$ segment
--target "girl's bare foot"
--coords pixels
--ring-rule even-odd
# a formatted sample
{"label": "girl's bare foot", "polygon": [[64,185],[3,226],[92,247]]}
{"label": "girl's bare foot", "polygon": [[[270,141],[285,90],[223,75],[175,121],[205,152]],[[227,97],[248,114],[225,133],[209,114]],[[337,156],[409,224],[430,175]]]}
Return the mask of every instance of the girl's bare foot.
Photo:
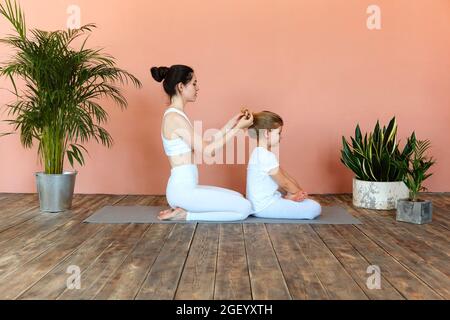
{"label": "girl's bare foot", "polygon": [[158,219],[161,220],[186,220],[187,213],[184,209],[180,208],[177,208],[173,209],[169,209],[162,211],[158,214]]}

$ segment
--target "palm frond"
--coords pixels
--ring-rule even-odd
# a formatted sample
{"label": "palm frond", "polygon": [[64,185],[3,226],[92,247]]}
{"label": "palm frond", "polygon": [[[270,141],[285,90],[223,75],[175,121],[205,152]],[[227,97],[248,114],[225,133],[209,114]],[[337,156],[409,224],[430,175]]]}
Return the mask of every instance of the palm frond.
{"label": "palm frond", "polygon": [[10,0],[6,0],[4,4],[0,4],[0,14],[10,21],[13,26],[18,34],[22,39],[26,39],[26,33],[25,16],[20,6],[14,0],[14,5]]}
{"label": "palm frond", "polygon": [[[99,49],[91,49],[84,47],[91,31],[96,28],[95,24],[86,24],[78,29],[50,31],[32,29],[27,39],[24,15],[19,5],[8,0],[5,4],[0,6],[0,13],[10,21],[17,33],[0,40],[0,42],[17,49],[12,58],[0,68],[0,76],[8,77],[15,88],[16,102],[6,105],[9,115],[16,118],[7,120],[21,136],[21,143],[26,147],[31,147],[34,139],[39,142],[38,153],[47,173],[61,173],[65,154],[71,164],[76,160],[80,165],[84,164],[83,152],[88,151],[81,145],[93,139],[108,147],[112,146],[114,140],[102,125],[108,121],[108,114],[102,106],[105,99],[110,99],[123,110],[127,107],[127,100],[123,95],[119,86],[131,83],[136,87],[142,87],[141,82],[132,74],[116,66],[115,58]],[[76,49],[71,46],[74,40],[86,36],[80,48]],[[25,84],[21,92],[17,91],[15,78],[23,80]]]}
{"label": "palm frond", "polygon": [[415,153],[415,157],[421,159],[426,151],[431,145],[430,141],[428,140],[423,140],[425,141],[419,140],[417,142],[416,140]]}

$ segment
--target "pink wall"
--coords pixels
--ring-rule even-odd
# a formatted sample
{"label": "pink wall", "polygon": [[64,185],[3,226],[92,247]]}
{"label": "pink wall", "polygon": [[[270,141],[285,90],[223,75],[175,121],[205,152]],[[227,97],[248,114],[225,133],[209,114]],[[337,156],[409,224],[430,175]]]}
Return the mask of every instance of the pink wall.
{"label": "pink wall", "polygon": [[[204,128],[219,127],[243,105],[257,109],[272,109],[286,119],[281,150],[281,162],[309,193],[332,193],[351,192],[352,173],[340,163],[341,137],[353,134],[357,123],[365,130],[372,130],[378,118],[385,125],[395,114],[399,124],[401,147],[413,130],[420,139],[431,139],[432,145],[431,154],[439,161],[433,168],[434,175],[424,184],[433,192],[450,191],[450,57],[450,0],[247,0],[166,0],[162,1],[82,0],[22,0],[29,26],[44,29],[64,28],[68,15],[65,10],[71,3],[81,6],[81,24],[93,22],[99,26],[90,39],[90,46],[101,46],[118,59],[119,65],[143,80],[143,89],[125,88],[130,108],[124,112],[106,102],[111,117],[107,127],[116,142],[111,150],[93,143],[86,145],[90,152],[86,166],[80,168],[75,193],[149,194],[164,194],[169,168],[160,140],[160,123],[166,100],[161,86],[150,78],[149,68],[154,65],[186,64],[195,68],[200,87],[197,103],[188,105],[187,112],[193,120],[202,119]],[[35,149],[23,150],[17,135],[0,138],[0,192],[35,192],[34,172],[39,170]],[[245,165],[201,165],[200,170],[201,183],[228,187],[243,192],[245,188]],[[366,8],[374,3],[381,8],[381,30],[368,30]],[[0,104],[4,105],[12,97],[4,90],[0,90]],[[11,28],[1,19],[0,33],[3,37]],[[12,52],[0,45],[0,62]],[[0,88],[11,87],[7,81],[1,79]],[[0,132],[9,128],[2,122]],[[6,113],[1,113],[0,118],[6,119]]]}

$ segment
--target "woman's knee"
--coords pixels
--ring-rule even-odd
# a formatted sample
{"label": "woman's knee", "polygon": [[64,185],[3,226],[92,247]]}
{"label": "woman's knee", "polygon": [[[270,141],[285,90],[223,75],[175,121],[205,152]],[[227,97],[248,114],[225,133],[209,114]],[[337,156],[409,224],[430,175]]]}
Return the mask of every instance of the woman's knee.
{"label": "woman's knee", "polygon": [[222,208],[227,211],[232,212],[233,220],[244,220],[248,218],[252,211],[252,207],[250,202],[246,199],[235,196],[232,202],[230,198],[230,205],[225,209],[226,208]]}
{"label": "woman's knee", "polygon": [[252,211],[252,206],[250,201],[245,198],[240,198],[238,212],[244,215],[245,215],[249,216]]}
{"label": "woman's knee", "polygon": [[229,194],[241,197],[241,198],[244,197],[242,194],[234,190],[224,188],[220,187],[212,186],[203,185],[199,185],[198,188],[206,189],[210,190],[214,190],[224,192],[228,194]]}
{"label": "woman's knee", "polygon": [[250,214],[250,212],[237,212],[235,213],[236,219],[234,220],[239,221],[244,220],[248,218]]}

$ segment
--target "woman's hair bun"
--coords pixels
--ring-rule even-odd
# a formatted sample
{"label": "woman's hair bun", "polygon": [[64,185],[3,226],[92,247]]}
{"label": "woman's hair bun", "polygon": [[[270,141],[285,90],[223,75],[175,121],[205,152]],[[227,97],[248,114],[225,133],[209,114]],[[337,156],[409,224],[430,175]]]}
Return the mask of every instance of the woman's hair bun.
{"label": "woman's hair bun", "polygon": [[164,80],[169,70],[169,68],[167,67],[152,67],[151,70],[151,74],[154,79],[158,82],[160,82]]}

